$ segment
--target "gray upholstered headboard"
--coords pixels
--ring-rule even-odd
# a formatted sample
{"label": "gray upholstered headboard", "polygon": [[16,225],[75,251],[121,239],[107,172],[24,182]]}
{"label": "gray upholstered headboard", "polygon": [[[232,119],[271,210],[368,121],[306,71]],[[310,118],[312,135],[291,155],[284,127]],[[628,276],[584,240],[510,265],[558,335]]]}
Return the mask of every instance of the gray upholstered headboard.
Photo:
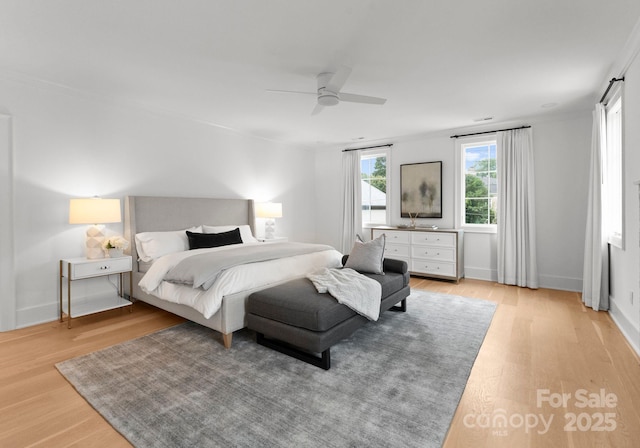
{"label": "gray upholstered headboard", "polygon": [[255,236],[254,200],[247,199],[193,198],[176,197],[126,196],[125,201],[125,219],[124,236],[130,243],[127,253],[132,254],[134,262],[138,258],[134,239],[136,234],[142,232],[179,230],[200,225],[236,225],[249,224]]}

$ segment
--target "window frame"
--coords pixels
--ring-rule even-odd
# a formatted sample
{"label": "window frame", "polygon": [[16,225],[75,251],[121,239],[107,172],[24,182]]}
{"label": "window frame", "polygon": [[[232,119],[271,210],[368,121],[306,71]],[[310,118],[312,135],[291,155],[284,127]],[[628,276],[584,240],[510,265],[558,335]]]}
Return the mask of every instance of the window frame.
{"label": "window frame", "polygon": [[[385,218],[385,222],[373,222],[365,221],[363,216],[362,222],[363,228],[366,228],[381,225],[389,225],[391,214],[391,205],[390,201],[391,195],[391,153],[389,148],[376,148],[374,149],[361,151],[360,156],[360,167],[362,164],[363,159],[367,159],[376,158],[382,156],[386,157],[385,167],[386,165],[386,199]],[[361,191],[360,203],[362,207],[362,200],[363,196]]]}
{"label": "window frame", "polygon": [[476,233],[497,233],[498,224],[466,224],[465,197],[466,184],[465,181],[465,174],[464,152],[466,147],[473,146],[479,146],[483,144],[496,144],[496,172],[498,172],[500,167],[497,133],[488,133],[483,135],[464,137],[460,137],[455,140],[456,149],[455,154],[456,167],[455,174],[455,217],[454,221],[456,228],[462,228],[465,232]]}
{"label": "window frame", "polygon": [[[615,88],[605,106],[606,131],[605,146],[602,156],[602,161],[604,176],[604,189],[603,206],[607,207],[603,211],[606,222],[606,228],[608,243],[613,246],[625,250],[625,202],[624,179],[624,106],[621,84]],[[612,128],[610,114],[619,112],[617,135],[612,137]],[[611,217],[617,215],[618,224]],[[616,141],[612,142],[613,137],[617,137]]]}

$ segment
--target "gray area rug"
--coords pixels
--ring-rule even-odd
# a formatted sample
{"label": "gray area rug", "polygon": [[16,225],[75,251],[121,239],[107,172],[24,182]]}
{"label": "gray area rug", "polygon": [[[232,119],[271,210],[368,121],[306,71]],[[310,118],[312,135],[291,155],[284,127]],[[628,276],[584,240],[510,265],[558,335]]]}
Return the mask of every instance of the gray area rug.
{"label": "gray area rug", "polygon": [[257,345],[250,330],[235,333],[232,350],[225,350],[209,329],[188,323],[57,364],[57,368],[89,403],[136,447],[438,447],[442,444],[496,307],[492,302],[414,290],[407,301],[407,313],[385,312],[376,323],[371,322],[331,349],[332,367],[326,371]]}

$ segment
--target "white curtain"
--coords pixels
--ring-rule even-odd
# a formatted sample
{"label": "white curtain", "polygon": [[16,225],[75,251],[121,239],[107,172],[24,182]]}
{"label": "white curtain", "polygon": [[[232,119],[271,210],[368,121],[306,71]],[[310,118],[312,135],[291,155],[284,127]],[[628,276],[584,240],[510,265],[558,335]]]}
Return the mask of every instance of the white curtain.
{"label": "white curtain", "polygon": [[538,279],[536,249],[534,164],[531,128],[497,132],[498,160],[498,224],[497,245],[498,283],[533,288],[538,288]]}
{"label": "white curtain", "polygon": [[343,152],[342,167],[342,189],[343,193],[342,214],[342,223],[343,221],[341,244],[341,250],[343,254],[349,254],[356,239],[356,234],[362,234],[362,214],[361,191],[361,180],[360,151],[353,150]]}
{"label": "white curtain", "polygon": [[605,107],[598,102],[593,113],[593,122],[589,187],[585,244],[583,278],[582,300],[586,305],[596,310],[609,310],[608,245],[605,226],[603,224],[603,206],[602,195],[603,177],[602,154],[605,147],[606,131]]}

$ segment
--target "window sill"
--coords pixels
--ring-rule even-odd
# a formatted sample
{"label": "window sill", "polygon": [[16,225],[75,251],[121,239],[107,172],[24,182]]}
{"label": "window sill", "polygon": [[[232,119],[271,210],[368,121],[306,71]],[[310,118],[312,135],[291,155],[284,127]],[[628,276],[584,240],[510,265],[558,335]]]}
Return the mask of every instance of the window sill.
{"label": "window sill", "polygon": [[625,250],[624,244],[624,240],[621,235],[617,234],[615,235],[610,235],[608,239],[608,243],[612,246],[617,248],[621,250]]}
{"label": "window sill", "polygon": [[460,228],[466,233],[492,234],[497,234],[497,225],[464,225]]}

